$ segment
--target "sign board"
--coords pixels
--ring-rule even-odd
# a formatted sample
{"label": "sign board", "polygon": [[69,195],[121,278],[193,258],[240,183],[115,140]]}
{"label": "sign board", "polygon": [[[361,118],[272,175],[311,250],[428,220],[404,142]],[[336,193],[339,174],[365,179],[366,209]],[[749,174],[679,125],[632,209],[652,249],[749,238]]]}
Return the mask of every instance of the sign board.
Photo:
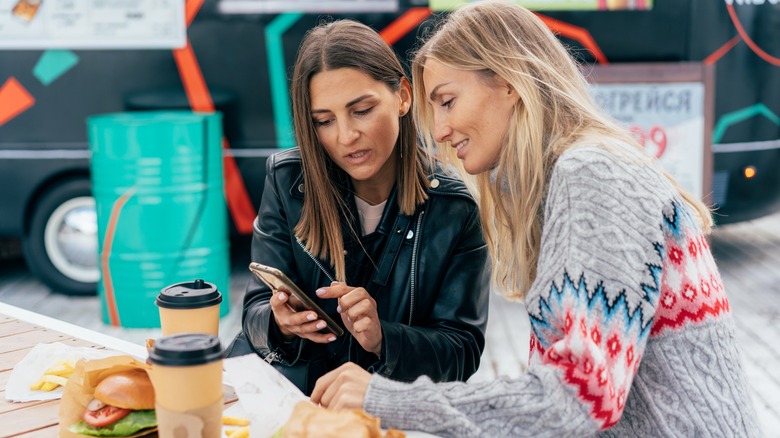
{"label": "sign board", "polygon": [[334,14],[343,13],[390,12],[397,12],[399,8],[398,0],[220,0],[218,7],[220,12],[226,14],[273,14],[290,12],[295,13],[330,13]]}
{"label": "sign board", "polygon": [[648,154],[658,159],[661,166],[674,177],[681,186],[701,199],[707,200],[711,193],[712,170],[713,166],[711,146],[713,111],[713,80],[712,69],[699,63],[641,64],[584,67],[592,84],[591,93],[597,102],[612,116],[626,125]]}
{"label": "sign board", "polygon": [[[514,0],[514,2],[529,9],[541,11],[563,11],[586,10],[652,10],[653,0]],[[461,6],[479,0],[430,0],[429,5],[431,9],[436,11],[447,10],[453,10]]]}
{"label": "sign board", "polygon": [[186,29],[184,11],[184,0],[0,0],[0,49],[142,49],[146,48],[163,49],[182,48],[186,43]]}

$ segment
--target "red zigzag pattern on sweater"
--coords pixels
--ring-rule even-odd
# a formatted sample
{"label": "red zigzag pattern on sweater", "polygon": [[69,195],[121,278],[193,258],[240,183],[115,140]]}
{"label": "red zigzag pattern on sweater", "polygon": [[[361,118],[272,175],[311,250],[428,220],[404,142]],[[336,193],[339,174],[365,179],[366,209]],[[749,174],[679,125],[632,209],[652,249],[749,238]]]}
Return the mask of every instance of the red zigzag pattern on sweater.
{"label": "red zigzag pattern on sweater", "polygon": [[698,322],[703,320],[708,316],[717,316],[722,313],[730,313],[730,306],[727,299],[725,297],[716,300],[712,306],[706,304],[701,307],[698,312],[690,312],[684,309],[678,314],[676,318],[667,318],[663,316],[656,317],[655,322],[651,330],[651,336],[656,336],[665,329],[678,329],[682,327],[686,321]]}

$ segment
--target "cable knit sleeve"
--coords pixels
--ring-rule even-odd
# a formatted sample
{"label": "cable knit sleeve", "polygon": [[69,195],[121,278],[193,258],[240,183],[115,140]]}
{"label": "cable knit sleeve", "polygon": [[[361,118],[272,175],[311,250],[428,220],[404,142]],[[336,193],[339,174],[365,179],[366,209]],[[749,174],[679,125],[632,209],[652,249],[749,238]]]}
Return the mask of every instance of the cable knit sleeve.
{"label": "cable knit sleeve", "polygon": [[381,417],[387,426],[421,430],[445,436],[585,436],[610,428],[621,418],[633,380],[643,356],[658,300],[663,236],[660,224],[665,198],[673,193],[657,172],[641,165],[629,164],[600,148],[583,146],[565,153],[556,163],[545,200],[545,220],[536,279],[525,299],[531,322],[531,356],[528,372],[516,380],[503,379],[479,384],[454,383],[435,385],[423,377],[409,386],[374,376],[367,392],[365,406],[368,411]]}

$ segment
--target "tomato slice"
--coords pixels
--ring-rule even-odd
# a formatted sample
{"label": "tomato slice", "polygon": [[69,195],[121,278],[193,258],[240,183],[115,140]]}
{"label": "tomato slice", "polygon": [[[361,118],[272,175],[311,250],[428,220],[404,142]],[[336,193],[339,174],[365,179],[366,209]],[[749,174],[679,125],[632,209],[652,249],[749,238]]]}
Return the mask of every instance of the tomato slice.
{"label": "tomato slice", "polygon": [[92,411],[86,410],[82,418],[89,424],[95,427],[104,427],[120,420],[129,414],[132,411],[129,409],[125,409],[107,405],[106,406],[96,411]]}

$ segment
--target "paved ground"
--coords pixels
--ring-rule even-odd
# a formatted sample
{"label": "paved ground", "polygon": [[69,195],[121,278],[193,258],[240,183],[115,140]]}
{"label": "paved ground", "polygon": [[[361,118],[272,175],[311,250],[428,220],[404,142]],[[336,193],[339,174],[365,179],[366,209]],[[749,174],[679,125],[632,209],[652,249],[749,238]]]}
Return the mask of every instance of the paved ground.
{"label": "paved ground", "polygon": [[[711,245],[725,283],[738,329],[738,337],[760,419],[767,437],[780,437],[780,332],[780,213],[754,221],[721,227],[713,233]],[[160,331],[154,329],[130,330],[105,326],[99,319],[100,304],[97,298],[69,298],[52,292],[33,278],[20,259],[13,258],[13,250],[10,257],[6,254],[0,262],[0,301],[34,311],[140,344],[146,339],[157,337]],[[523,306],[492,297],[487,347],[482,359],[482,365],[473,380],[491,379],[498,375],[518,376],[525,370],[528,354],[529,325]],[[221,321],[220,330],[223,342],[228,342],[238,332],[240,325],[240,302],[248,277],[247,271],[248,253],[245,242],[238,242],[233,251],[233,270],[229,296],[233,310]]]}

